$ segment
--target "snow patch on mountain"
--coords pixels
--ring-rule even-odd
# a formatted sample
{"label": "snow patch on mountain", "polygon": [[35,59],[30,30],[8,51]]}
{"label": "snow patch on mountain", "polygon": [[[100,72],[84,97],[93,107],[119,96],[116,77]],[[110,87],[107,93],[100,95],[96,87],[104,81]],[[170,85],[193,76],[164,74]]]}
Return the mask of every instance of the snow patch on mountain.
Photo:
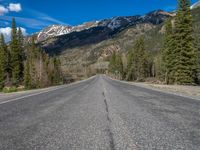
{"label": "snow patch on mountain", "polygon": [[93,21],[84,23],[80,25],[74,26],[53,25],[44,29],[40,32],[36,34],[37,36],[37,40],[38,42],[46,40],[46,39],[59,36],[72,33],[73,32],[78,32],[96,27],[103,27],[114,31],[115,30],[121,30],[129,26],[138,24],[143,23],[149,23],[158,24],[166,19],[167,17],[172,16],[172,14],[161,10],[157,10],[149,13],[147,15],[141,16],[132,16],[118,17],[114,17],[110,19],[106,19],[99,21]]}
{"label": "snow patch on mountain", "polygon": [[94,27],[98,25],[99,21],[94,21],[90,22],[87,22],[81,25],[75,26],[69,26],[57,25],[53,25],[46,28],[39,32],[37,36],[37,41],[43,41],[49,38],[63,35],[68,34],[74,32],[80,32],[80,31],[88,29]]}

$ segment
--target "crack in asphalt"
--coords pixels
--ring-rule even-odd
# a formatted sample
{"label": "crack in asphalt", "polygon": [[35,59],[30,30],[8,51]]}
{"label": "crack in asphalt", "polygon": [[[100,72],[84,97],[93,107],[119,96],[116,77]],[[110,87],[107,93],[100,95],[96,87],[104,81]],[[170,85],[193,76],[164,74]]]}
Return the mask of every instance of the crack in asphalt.
{"label": "crack in asphalt", "polygon": [[114,141],[113,134],[110,128],[111,120],[109,115],[109,111],[107,101],[105,95],[104,91],[103,93],[102,91],[103,98],[104,96],[104,101],[107,115],[107,119],[109,124],[108,131],[110,139],[110,148],[111,150],[115,150]]}

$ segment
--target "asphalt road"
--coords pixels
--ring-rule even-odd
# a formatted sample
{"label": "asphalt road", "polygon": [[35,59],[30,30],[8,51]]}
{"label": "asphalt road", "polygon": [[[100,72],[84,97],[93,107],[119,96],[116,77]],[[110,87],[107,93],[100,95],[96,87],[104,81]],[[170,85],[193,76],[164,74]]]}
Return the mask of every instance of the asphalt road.
{"label": "asphalt road", "polygon": [[56,87],[48,89],[25,93],[20,93],[6,96],[0,94],[0,150],[91,150],[173,150],[200,150],[200,101],[143,88],[113,80],[105,76],[100,75],[78,83],[67,86]]}

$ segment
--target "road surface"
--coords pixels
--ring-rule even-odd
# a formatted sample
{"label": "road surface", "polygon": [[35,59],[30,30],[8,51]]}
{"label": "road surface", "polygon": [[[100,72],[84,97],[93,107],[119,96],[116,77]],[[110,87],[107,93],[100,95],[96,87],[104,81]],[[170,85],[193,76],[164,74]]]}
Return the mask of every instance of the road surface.
{"label": "road surface", "polygon": [[0,150],[153,150],[177,150],[200,150],[200,101],[160,92],[119,82],[111,79],[103,75],[98,75],[87,80],[67,86],[58,87],[26,93],[21,93],[5,96],[0,94]]}

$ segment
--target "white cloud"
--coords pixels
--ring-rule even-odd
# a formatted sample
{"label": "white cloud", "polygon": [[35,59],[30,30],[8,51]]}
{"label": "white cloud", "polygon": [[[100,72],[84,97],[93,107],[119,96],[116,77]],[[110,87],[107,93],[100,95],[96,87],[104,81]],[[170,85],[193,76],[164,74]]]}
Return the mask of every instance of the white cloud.
{"label": "white cloud", "polygon": [[18,12],[22,10],[21,5],[20,3],[10,3],[8,7],[9,11],[11,11]]}
{"label": "white cloud", "polygon": [[0,5],[0,15],[5,15],[3,14],[8,13],[8,9],[6,8],[2,5]]}
{"label": "white cloud", "polygon": [[11,3],[7,6],[0,5],[0,16],[1,16],[9,12],[20,12],[22,10],[21,5],[20,3]]}
{"label": "white cloud", "polygon": [[[0,28],[0,33],[4,35],[5,39],[6,42],[10,41],[11,37],[11,33],[12,29],[11,27],[6,27],[4,28]],[[26,29],[21,27],[20,27],[22,31],[23,35],[27,35]]]}

